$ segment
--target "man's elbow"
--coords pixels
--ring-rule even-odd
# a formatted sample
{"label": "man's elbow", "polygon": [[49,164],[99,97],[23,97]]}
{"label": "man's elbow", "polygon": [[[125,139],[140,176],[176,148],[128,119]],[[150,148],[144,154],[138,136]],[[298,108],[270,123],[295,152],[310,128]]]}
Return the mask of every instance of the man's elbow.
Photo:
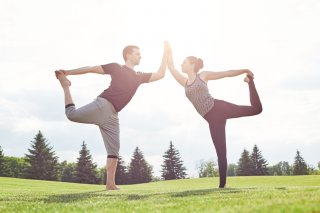
{"label": "man's elbow", "polygon": [[92,68],[91,66],[90,72],[93,73],[100,74],[104,74],[104,71],[101,66],[93,66]]}

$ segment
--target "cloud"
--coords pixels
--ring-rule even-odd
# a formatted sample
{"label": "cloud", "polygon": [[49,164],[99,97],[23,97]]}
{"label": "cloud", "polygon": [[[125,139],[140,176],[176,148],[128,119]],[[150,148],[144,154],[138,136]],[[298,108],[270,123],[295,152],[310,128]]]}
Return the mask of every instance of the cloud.
{"label": "cloud", "polygon": [[[97,126],[73,123],[67,120],[64,114],[63,92],[53,74],[54,69],[69,69],[112,62],[123,63],[121,51],[126,44],[135,44],[141,47],[142,60],[137,70],[147,72],[155,72],[159,68],[163,47],[162,41],[167,38],[172,45],[176,67],[179,68],[185,56],[194,55],[203,59],[205,65],[204,70],[217,71],[244,68],[250,68],[255,74],[255,80],[264,108],[263,114],[254,117],[229,120],[227,126],[228,162],[236,163],[244,147],[250,151],[255,143],[271,163],[283,160],[290,161],[299,147],[307,162],[314,164],[319,160],[315,151],[320,149],[318,132],[319,114],[319,69],[320,31],[317,27],[320,11],[320,3],[313,1],[284,1],[278,2],[226,1],[222,2],[205,0],[201,0],[196,4],[192,1],[185,1],[183,10],[179,2],[113,1],[55,1],[50,3],[34,0],[26,2],[4,2],[0,10],[0,40],[0,117],[0,141],[6,154],[20,157],[24,154],[37,131],[41,130],[61,159],[71,161],[77,156],[81,143],[85,140],[95,160],[102,166],[105,162],[105,148]],[[129,105],[119,113],[121,129],[121,155],[130,156],[138,145],[155,167],[156,172],[160,170],[161,156],[168,146],[171,139],[180,152],[189,172],[194,174],[196,162],[200,159],[217,159],[206,121],[199,116],[184,94],[184,89],[176,83],[169,72],[162,81],[141,85]],[[77,106],[81,106],[90,102],[110,84],[110,76],[88,74],[81,76],[69,76],[72,83],[71,91]],[[238,104],[249,104],[248,87],[243,82],[243,76],[209,82],[209,89],[214,97]]]}

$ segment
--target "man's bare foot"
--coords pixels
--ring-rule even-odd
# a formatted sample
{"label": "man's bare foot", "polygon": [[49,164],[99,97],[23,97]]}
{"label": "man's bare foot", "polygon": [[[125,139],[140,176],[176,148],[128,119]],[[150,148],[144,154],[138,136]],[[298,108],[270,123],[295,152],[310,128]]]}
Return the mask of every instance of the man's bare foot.
{"label": "man's bare foot", "polygon": [[120,190],[120,188],[119,188],[115,185],[111,186],[106,186],[106,190]]}
{"label": "man's bare foot", "polygon": [[62,87],[67,87],[71,86],[71,83],[66,77],[62,71],[55,71],[56,78],[59,80]]}

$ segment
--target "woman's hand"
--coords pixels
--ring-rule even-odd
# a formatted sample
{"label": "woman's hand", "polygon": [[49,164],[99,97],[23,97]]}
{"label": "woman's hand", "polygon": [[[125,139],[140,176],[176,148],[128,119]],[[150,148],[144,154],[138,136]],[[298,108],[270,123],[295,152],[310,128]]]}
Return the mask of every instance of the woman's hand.
{"label": "woman's hand", "polygon": [[170,71],[175,69],[173,59],[171,46],[169,42],[167,41],[165,41],[165,46],[167,47],[165,47],[167,52],[168,62],[168,67]]}

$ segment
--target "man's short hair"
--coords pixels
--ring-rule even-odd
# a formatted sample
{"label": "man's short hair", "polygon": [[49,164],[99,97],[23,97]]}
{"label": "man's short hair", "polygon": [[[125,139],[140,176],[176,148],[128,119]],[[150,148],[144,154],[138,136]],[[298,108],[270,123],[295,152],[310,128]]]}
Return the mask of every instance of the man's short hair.
{"label": "man's short hair", "polygon": [[123,50],[123,58],[126,62],[127,58],[127,54],[131,54],[133,51],[133,49],[138,49],[140,48],[134,45],[130,45],[126,46]]}

